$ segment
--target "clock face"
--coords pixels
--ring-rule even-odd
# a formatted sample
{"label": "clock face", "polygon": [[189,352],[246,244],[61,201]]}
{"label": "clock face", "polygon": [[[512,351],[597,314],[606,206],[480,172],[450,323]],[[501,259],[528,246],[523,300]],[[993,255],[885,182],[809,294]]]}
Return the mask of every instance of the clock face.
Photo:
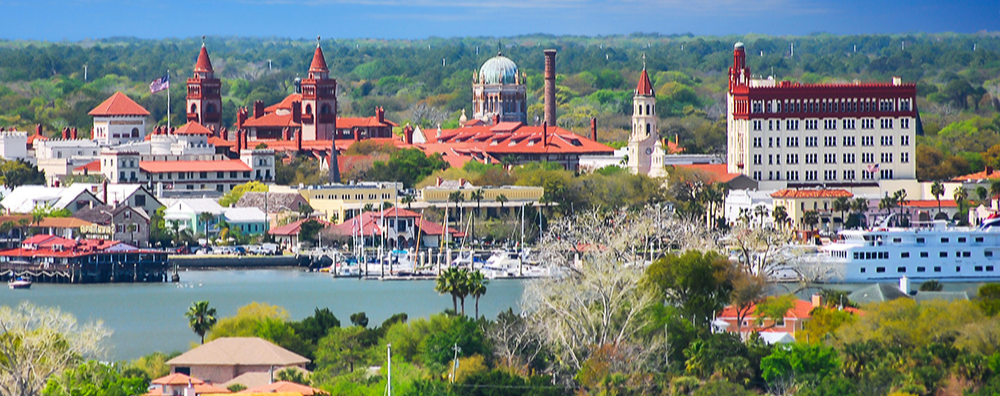
{"label": "clock face", "polygon": [[652,154],[653,151],[652,148],[647,148],[645,151],[646,154],[648,155]]}

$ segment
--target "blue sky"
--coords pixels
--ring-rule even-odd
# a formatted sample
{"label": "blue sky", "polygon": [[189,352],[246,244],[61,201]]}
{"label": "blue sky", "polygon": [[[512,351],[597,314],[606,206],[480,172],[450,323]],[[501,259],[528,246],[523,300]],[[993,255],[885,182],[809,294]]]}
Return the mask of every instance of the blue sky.
{"label": "blue sky", "polygon": [[840,34],[999,31],[1000,5],[999,1],[859,0],[824,1],[762,0],[222,0],[188,0],[0,0],[0,39],[77,40],[115,36],[133,36],[143,38],[194,37],[202,35],[271,36],[310,39],[318,34],[330,38],[413,38],[465,36],[505,36],[536,33],[590,35],[623,34],[636,32],[683,33],[718,35],[757,33],[776,35],[802,35],[817,32]]}

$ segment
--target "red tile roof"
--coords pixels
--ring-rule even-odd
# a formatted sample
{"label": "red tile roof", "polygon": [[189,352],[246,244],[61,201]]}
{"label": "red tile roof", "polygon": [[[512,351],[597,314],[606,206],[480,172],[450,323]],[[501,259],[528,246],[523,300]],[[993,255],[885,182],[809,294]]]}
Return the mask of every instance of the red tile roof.
{"label": "red tile roof", "polygon": [[32,135],[28,136],[27,143],[27,145],[33,145],[36,140],[39,140],[46,141],[50,139],[42,135],[36,133]]}
{"label": "red tile roof", "polygon": [[175,130],[174,135],[212,135],[213,133],[207,128],[203,126],[199,123],[194,121],[189,121],[188,123],[181,127]]}
{"label": "red tile roof", "polygon": [[208,139],[208,143],[213,145],[217,147],[235,147],[237,142],[224,139],[220,137],[214,136],[210,136]]}
{"label": "red tile roof", "polygon": [[396,127],[398,124],[384,119],[383,122],[379,122],[377,117],[373,116],[368,117],[337,117],[337,129],[345,129],[357,127]]}
{"label": "red tile roof", "polygon": [[313,59],[308,72],[329,72],[322,49],[317,42],[317,46],[315,50]]}
{"label": "red tile roof", "polygon": [[328,395],[328,393],[319,389],[286,381],[278,381],[276,382],[246,389],[239,392],[240,393],[280,393],[284,392],[301,394],[303,396]]}
{"label": "red tile roof", "polygon": [[287,96],[280,102],[276,104],[266,107],[265,110],[266,113],[272,113],[280,109],[290,110],[292,106],[292,103],[297,101],[300,102],[302,101],[302,94],[295,93]]}
{"label": "red tile roof", "polygon": [[[783,318],[790,319],[788,318],[806,319],[811,318],[810,313],[814,308],[811,302],[796,299],[795,305],[786,312]],[[720,319],[733,319],[737,318],[737,311],[735,307],[731,305],[728,305],[716,316]],[[746,315],[747,318],[754,318],[756,306],[752,305]]]}
{"label": "red tile roof", "polygon": [[635,94],[645,96],[654,96],[654,92],[647,73],[645,68],[643,68],[638,83]]}
{"label": "red tile roof", "polygon": [[386,209],[381,212],[374,214],[378,217],[384,216],[386,218],[397,217],[395,216],[406,218],[415,218],[420,217],[420,214],[406,209],[393,207],[393,208]]}
{"label": "red tile roof", "polygon": [[1000,178],[1000,172],[989,167],[983,171],[965,175],[956,177],[951,180],[957,182],[962,182],[972,180],[990,180]]}
{"label": "red tile roof", "polygon": [[[938,208],[938,201],[933,199],[929,200],[910,200],[902,206],[912,208]],[[944,199],[940,201],[940,208],[957,208],[957,201]]]}
{"label": "red tile roof", "polygon": [[120,90],[93,109],[88,114],[92,116],[122,116],[126,115],[145,116],[151,115],[147,110],[124,94]]}
{"label": "red tile roof", "polygon": [[295,122],[292,114],[279,115],[275,113],[269,113],[257,118],[250,118],[242,125],[245,127],[301,127],[300,123]]}
{"label": "red tile roof", "polygon": [[[504,133],[497,133],[492,130],[496,127],[484,126],[465,127],[451,130],[443,130],[440,137],[428,136],[429,142],[450,145],[461,143],[458,147],[469,149],[476,148],[494,157],[499,158],[509,154],[576,154],[580,155],[595,154],[612,154],[614,149],[598,142],[559,127],[548,127],[546,135],[544,126],[527,126],[521,125],[512,132]],[[544,134],[547,142],[542,142]],[[422,144],[416,145],[422,148]]]}
{"label": "red tile roof", "polygon": [[[302,219],[292,223],[279,227],[271,229],[268,233],[272,235],[287,236],[294,236],[298,235],[301,229],[301,224],[310,219]],[[333,224],[324,220],[316,218],[312,219],[325,226],[324,228],[330,228]]]}
{"label": "red tile roof", "polygon": [[88,163],[74,168],[74,171],[101,172],[101,167],[100,160],[95,160]]}
{"label": "red tile roof", "polygon": [[829,189],[809,190],[787,189],[783,189],[771,194],[771,198],[791,198],[795,199],[810,198],[838,198],[843,197],[850,198],[854,196],[851,192],[841,189]]}
{"label": "red tile roof", "polygon": [[726,164],[684,164],[682,165],[674,165],[674,168],[685,169],[706,174],[709,178],[709,182],[714,183],[727,183],[740,176],[742,174],[736,173],[728,173],[727,166]]}
{"label": "red tile roof", "polygon": [[214,72],[207,50],[203,42],[196,64],[194,68],[194,72],[205,72],[210,73]]}
{"label": "red tile roof", "polygon": [[150,384],[159,385],[185,385],[192,384],[196,385],[206,383],[203,380],[186,375],[181,373],[175,373],[159,378],[152,380]]}
{"label": "red tile roof", "polygon": [[334,225],[330,230],[339,235],[355,235],[362,234],[363,236],[370,237],[381,235],[381,230],[378,224],[378,219],[374,212],[366,212],[347,220],[340,224]]}
{"label": "red tile roof", "polygon": [[140,169],[150,173],[181,172],[224,171],[250,171],[251,169],[247,164],[240,160],[184,160],[182,161],[140,161]]}

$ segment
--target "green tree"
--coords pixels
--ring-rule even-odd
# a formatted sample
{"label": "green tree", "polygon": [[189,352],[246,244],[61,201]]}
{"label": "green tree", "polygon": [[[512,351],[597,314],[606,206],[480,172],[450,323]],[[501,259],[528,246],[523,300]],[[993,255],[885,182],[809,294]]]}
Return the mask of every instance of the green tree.
{"label": "green tree", "polygon": [[957,206],[958,206],[959,214],[965,213],[965,209],[964,206],[969,196],[968,192],[965,188],[960,186],[961,187],[956,188],[953,193],[953,197],[956,202]]}
{"label": "green tree", "polygon": [[317,367],[323,368],[328,374],[335,375],[345,372],[354,372],[355,366],[368,360],[367,348],[363,341],[365,329],[359,325],[346,328],[334,328],[321,340],[317,349]]}
{"label": "green tree", "polygon": [[293,323],[292,326],[295,331],[303,340],[312,344],[316,344],[321,339],[333,328],[338,328],[342,325],[340,321],[332,312],[329,308],[315,308],[313,315],[306,318],[299,322]]}
{"label": "green tree", "polygon": [[422,180],[436,170],[446,169],[448,165],[439,154],[428,156],[418,149],[403,149],[392,153],[387,161],[375,161],[368,175],[369,180],[401,182],[405,188],[412,188],[416,182]]}
{"label": "green tree", "polygon": [[707,327],[710,321],[729,301],[733,288],[732,275],[735,269],[728,259],[712,251],[704,253],[692,250],[680,255],[668,255],[652,263],[646,270],[644,281],[656,286],[666,301],[679,307],[683,316],[699,327]]}
{"label": "green tree", "polygon": [[251,181],[236,186],[221,197],[218,202],[221,207],[229,207],[235,204],[247,192],[268,192],[268,186],[260,181]]}
{"label": "green tree", "polygon": [[479,318],[479,299],[486,294],[488,281],[484,279],[483,273],[478,270],[468,273],[468,288],[469,294],[475,298],[475,318]]}
{"label": "green tree", "polygon": [[350,315],[349,319],[353,325],[362,328],[366,328],[369,322],[369,320],[365,312],[358,312]]}
{"label": "green tree", "polygon": [[788,216],[787,211],[784,206],[776,206],[772,212],[772,216],[776,226],[779,227],[783,227],[787,224],[788,220]]}
{"label": "green tree", "polygon": [[[1000,199],[1000,180],[992,180],[990,186],[990,195],[995,199]],[[1000,203],[997,204],[1000,205]]]}
{"label": "green tree", "polygon": [[201,343],[204,344],[205,336],[217,322],[216,313],[216,309],[209,306],[209,301],[201,300],[193,303],[185,314],[188,320],[189,326],[201,339]]}
{"label": "green tree", "polygon": [[215,220],[215,216],[211,213],[207,212],[203,212],[198,215],[198,221],[204,225],[204,234],[207,244],[210,244],[211,239],[209,233],[209,227],[211,222]]}
{"label": "green tree", "polygon": [[803,214],[801,221],[803,225],[806,225],[810,227],[810,230],[815,230],[815,226],[819,223],[819,215],[817,211],[813,210],[806,210]]}
{"label": "green tree", "polygon": [[407,208],[407,209],[411,209],[411,205],[415,200],[415,198],[411,195],[405,195],[400,198],[400,202],[408,207]]}
{"label": "green tree", "polygon": [[128,370],[121,365],[114,363],[104,363],[93,360],[89,360],[75,367],[69,368],[58,375],[50,378],[42,393],[46,396],[71,396],[86,395],[101,396],[124,395],[139,395],[145,393],[151,381],[142,371]]}
{"label": "green tree", "polygon": [[840,213],[841,222],[846,223],[846,219],[844,217],[844,213],[850,210],[850,200],[846,197],[839,197],[832,202],[832,210]]}
{"label": "green tree", "polygon": [[502,214],[504,207],[505,203],[509,201],[509,200],[503,193],[499,194],[495,197],[495,201],[499,203],[500,205],[500,211]]}
{"label": "green tree", "polygon": [[6,187],[10,189],[24,185],[45,185],[45,177],[44,172],[38,170],[36,166],[29,164],[21,159],[16,160],[0,160],[0,181]]}
{"label": "green tree", "polygon": [[304,371],[294,368],[286,368],[276,373],[276,380],[281,381],[290,382],[303,385],[309,385],[309,379]]}
{"label": "green tree", "polygon": [[300,225],[300,230],[299,237],[300,241],[308,242],[314,244],[318,243],[318,236],[320,232],[323,228],[323,224],[313,219],[309,219],[304,222]]}
{"label": "green tree", "polygon": [[[931,189],[931,194],[936,198],[938,208],[938,212],[941,213],[941,205],[940,198],[945,192],[945,188],[943,184],[940,180],[932,182]],[[998,185],[998,190],[1000,190],[1000,185]]]}
{"label": "green tree", "polygon": [[1000,311],[1000,283],[988,283],[979,287],[977,295],[978,299],[977,303],[983,313],[989,316],[996,316]]}
{"label": "green tree", "polygon": [[773,349],[772,353],[761,360],[761,374],[763,379],[771,383],[790,380],[794,382],[806,379],[802,377],[823,378],[836,372],[840,366],[839,358],[836,350],[831,347],[816,343],[796,343],[781,345]]}
{"label": "green tree", "polygon": [[922,283],[919,288],[919,291],[923,292],[926,291],[937,292],[943,290],[943,284],[936,280],[929,280]]}

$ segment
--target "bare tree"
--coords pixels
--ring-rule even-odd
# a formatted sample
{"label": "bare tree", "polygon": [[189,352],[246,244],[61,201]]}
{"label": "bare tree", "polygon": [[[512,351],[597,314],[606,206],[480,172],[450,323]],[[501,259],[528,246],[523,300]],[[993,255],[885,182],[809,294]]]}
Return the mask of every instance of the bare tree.
{"label": "bare tree", "polygon": [[100,357],[104,351],[103,342],[112,333],[99,322],[80,326],[71,314],[63,313],[57,308],[38,307],[26,302],[15,308],[7,306],[0,307],[0,394],[8,395],[31,396],[39,395],[50,377],[88,357]]}
{"label": "bare tree", "polygon": [[726,247],[735,254],[734,260],[741,270],[749,274],[761,275],[769,279],[773,278],[777,272],[787,266],[789,261],[796,256],[797,249],[791,244],[794,240],[794,234],[789,230],[769,226],[761,227],[744,224],[736,224],[724,239]]}
{"label": "bare tree", "polygon": [[486,328],[486,335],[492,340],[494,347],[494,355],[500,363],[524,375],[530,374],[529,366],[543,350],[542,344],[536,333],[529,330],[528,323],[525,318],[509,310],[500,314],[497,319]]}

